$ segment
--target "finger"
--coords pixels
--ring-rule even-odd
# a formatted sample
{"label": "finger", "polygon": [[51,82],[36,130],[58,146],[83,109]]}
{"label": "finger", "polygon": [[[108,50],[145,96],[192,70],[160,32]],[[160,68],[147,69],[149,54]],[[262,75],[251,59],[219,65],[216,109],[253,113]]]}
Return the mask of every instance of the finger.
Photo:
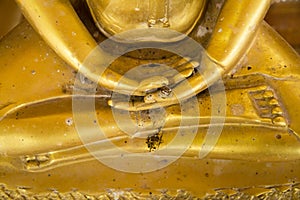
{"label": "finger", "polygon": [[148,78],[142,81],[139,85],[138,90],[145,91],[145,92],[157,89],[161,87],[165,86],[169,84],[169,82],[167,78],[163,76],[155,76]]}
{"label": "finger", "polygon": [[171,65],[174,69],[184,64],[189,62],[190,60],[191,62],[191,58],[189,57],[182,57],[184,58],[180,58],[175,61],[176,62],[171,63]]}
{"label": "finger", "polygon": [[188,69],[194,69],[198,67],[199,67],[199,63],[196,61],[190,61],[188,62],[183,64],[177,67],[176,70],[179,72],[184,71]]}
{"label": "finger", "polygon": [[134,100],[129,102],[127,101],[116,101],[110,100],[108,101],[108,105],[116,109],[118,109],[130,111],[138,111],[154,109],[164,107],[175,104],[178,102],[175,98],[174,101],[175,102],[170,102],[152,103],[146,103],[142,101],[138,101]]}
{"label": "finger", "polygon": [[191,61],[191,62],[186,63],[182,65],[177,68],[178,71],[175,71],[175,74],[172,76],[168,76],[170,84],[171,85],[177,84],[182,81],[189,77],[195,72],[195,67],[196,69],[199,65],[199,63],[195,61]]}

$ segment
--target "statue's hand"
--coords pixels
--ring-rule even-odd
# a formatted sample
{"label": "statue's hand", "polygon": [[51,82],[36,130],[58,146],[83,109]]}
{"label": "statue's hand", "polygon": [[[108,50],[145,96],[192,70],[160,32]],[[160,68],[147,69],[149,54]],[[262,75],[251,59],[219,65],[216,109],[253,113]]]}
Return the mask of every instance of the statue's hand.
{"label": "statue's hand", "polygon": [[[220,66],[215,63],[206,56],[203,56],[202,62],[200,66],[196,62],[190,61],[182,66],[174,69],[178,70],[176,74],[172,73],[173,77],[168,85],[158,88],[154,91],[146,93],[147,94],[143,97],[132,98],[130,101],[128,97],[122,98],[113,98],[107,103],[111,106],[118,109],[133,111],[152,109],[169,106],[175,104],[181,103],[182,101],[190,98],[196,95],[207,88],[209,86],[215,83],[219,80],[221,80],[222,74],[224,74],[224,69]],[[188,69],[191,73],[187,74],[178,72],[180,68],[184,72],[182,69]],[[192,66],[195,68],[188,67],[186,66]],[[174,72],[176,70],[170,70]]]}
{"label": "statue's hand", "polygon": [[[171,87],[178,84],[184,80],[189,77],[195,72],[195,68],[199,67],[199,62],[193,61],[189,58],[181,58],[168,65],[154,64],[154,66],[150,67],[145,66],[144,71],[146,77],[142,79],[142,80],[138,82],[138,86],[134,90],[128,90],[125,92],[119,92],[128,95],[143,96],[148,96],[152,92],[160,89],[161,88],[165,88],[165,86]],[[118,88],[117,86],[114,91],[117,92],[122,85],[127,84],[124,80],[120,81]],[[139,71],[140,69],[135,70]],[[142,73],[144,72],[139,72]]]}

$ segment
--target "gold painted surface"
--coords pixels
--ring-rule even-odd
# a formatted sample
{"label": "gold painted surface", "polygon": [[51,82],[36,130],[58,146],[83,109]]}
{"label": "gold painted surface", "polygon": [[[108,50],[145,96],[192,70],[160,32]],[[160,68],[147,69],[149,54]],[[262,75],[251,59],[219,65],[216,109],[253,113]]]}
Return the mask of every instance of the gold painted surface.
{"label": "gold painted surface", "polygon": [[186,34],[190,33],[201,16],[206,4],[206,0],[194,0],[190,1],[172,0],[155,0],[151,1],[131,0],[113,1],[115,0],[106,1],[88,0],[87,2],[94,17],[98,27],[103,30],[105,35],[112,35],[131,29],[154,27],[156,26],[163,27],[168,27],[170,28]]}
{"label": "gold painted surface", "polygon": [[4,36],[17,25],[21,21],[22,17],[22,15],[19,9],[14,1],[8,0],[2,0],[0,3],[0,39]]}
{"label": "gold painted surface", "polygon": [[[208,90],[199,91],[197,98],[200,111],[198,127],[195,139],[184,155],[167,167],[148,173],[127,173],[118,171],[108,167],[96,160],[85,148],[76,131],[72,110],[72,94],[76,72],[72,63],[68,62],[68,55],[61,52],[67,46],[61,46],[58,51],[51,42],[51,27],[40,36],[26,20],[0,41],[0,153],[0,181],[3,185],[0,190],[0,198],[5,199],[52,199],[171,199],[190,199],[201,196],[205,199],[232,198],[250,199],[289,198],[299,199],[300,165],[300,107],[296,105],[300,102],[300,57],[264,20],[256,25],[255,35],[251,36],[235,35],[230,43],[221,43],[215,48],[210,48],[213,43],[222,38],[227,41],[230,30],[226,30],[223,24],[217,24],[215,30],[207,33],[212,39],[207,45],[209,55],[213,55],[216,60],[224,65],[228,71],[224,72],[224,81],[227,101],[226,112],[226,120],[220,137],[216,145],[206,158],[199,159],[198,154],[205,137],[211,117],[211,97]],[[111,97],[111,91],[99,86],[97,91],[95,108],[97,120],[105,131],[107,138],[117,146],[132,152],[142,153],[164,148],[174,137],[180,125],[180,105],[167,105],[163,116],[153,121],[149,120],[149,112],[145,111],[131,112],[131,117],[136,120],[134,125],[145,127],[149,132],[146,138],[131,138],[118,127],[108,103]],[[121,75],[131,68],[142,64],[151,63],[151,60],[128,56],[121,56],[109,68]],[[218,20],[232,16],[232,22],[239,24],[241,19],[227,10],[234,4],[229,0],[225,4]],[[73,44],[72,25],[70,28],[69,36],[63,40],[68,41],[67,49],[79,53],[88,51],[77,43]],[[204,15],[203,20],[191,34],[196,40],[205,43],[205,34],[198,32],[208,20]],[[233,54],[224,54],[223,50],[234,45],[240,45],[231,50],[240,59],[237,65]],[[115,149],[106,149],[102,148],[112,160],[117,155]],[[157,60],[162,63],[178,60],[177,56],[170,56]],[[214,10],[210,7],[222,7],[221,1],[212,1],[206,12]],[[95,46],[95,42],[86,29],[85,34]],[[217,36],[221,27],[226,36]],[[180,146],[176,146],[171,152],[175,155]],[[241,13],[245,7],[239,3]],[[163,129],[156,124],[164,123]],[[263,14],[256,16],[262,20]],[[79,45],[71,49],[69,45]],[[85,54],[77,54],[82,59]],[[242,36],[243,41],[235,39]],[[90,138],[91,142],[95,142],[95,138]],[[253,1],[253,6],[260,1]],[[250,1],[243,1],[248,5]],[[98,142],[108,140],[104,138]]]}

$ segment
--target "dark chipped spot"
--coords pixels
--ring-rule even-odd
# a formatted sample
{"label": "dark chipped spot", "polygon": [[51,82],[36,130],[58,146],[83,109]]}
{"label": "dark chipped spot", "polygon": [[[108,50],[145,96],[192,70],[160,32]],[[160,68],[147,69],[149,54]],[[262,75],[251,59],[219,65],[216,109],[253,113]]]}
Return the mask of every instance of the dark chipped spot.
{"label": "dark chipped spot", "polygon": [[276,139],[281,139],[282,137],[279,133],[277,136],[276,134]]}
{"label": "dark chipped spot", "polygon": [[182,181],[182,179],[181,178],[177,178],[177,181]]}
{"label": "dark chipped spot", "polygon": [[66,84],[62,86],[61,89],[62,93],[66,94],[67,93],[72,93],[73,89],[73,85],[70,84]]}
{"label": "dark chipped spot", "polygon": [[66,94],[67,92],[67,91],[66,87],[62,87],[62,93]]}
{"label": "dark chipped spot", "polygon": [[153,135],[147,137],[146,143],[150,153],[152,151],[158,149],[159,146],[162,142],[162,138],[163,134],[160,132],[158,133],[157,133]]}

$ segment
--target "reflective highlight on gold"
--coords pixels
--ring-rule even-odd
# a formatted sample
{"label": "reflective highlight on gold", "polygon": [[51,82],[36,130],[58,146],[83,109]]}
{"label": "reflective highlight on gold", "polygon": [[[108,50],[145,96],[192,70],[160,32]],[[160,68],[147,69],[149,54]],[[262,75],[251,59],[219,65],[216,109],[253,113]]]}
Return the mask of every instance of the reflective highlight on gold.
{"label": "reflective highlight on gold", "polygon": [[127,30],[140,28],[157,27],[155,26],[161,27],[170,28],[180,32],[188,34],[192,30],[202,14],[205,8],[206,0],[192,0],[188,1],[174,0],[123,0],[119,1],[113,0],[106,1],[92,0],[87,0],[88,4],[98,27],[107,35],[113,35]]}

